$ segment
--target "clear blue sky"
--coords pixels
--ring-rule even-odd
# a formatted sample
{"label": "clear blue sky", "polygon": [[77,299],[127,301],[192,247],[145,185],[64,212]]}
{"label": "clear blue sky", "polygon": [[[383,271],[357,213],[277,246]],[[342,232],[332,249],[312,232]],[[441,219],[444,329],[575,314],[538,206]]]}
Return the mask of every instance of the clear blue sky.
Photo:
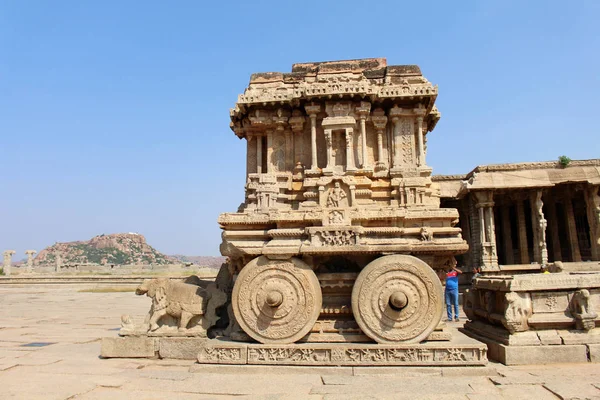
{"label": "clear blue sky", "polygon": [[18,260],[28,248],[40,250],[56,241],[86,240],[97,234],[134,231],[144,234],[151,245],[168,254],[217,255],[221,234],[216,221],[220,212],[234,211],[243,199],[245,146],[230,130],[228,113],[253,72],[290,71],[292,63],[385,56],[390,64],[418,64],[429,81],[439,85],[438,105],[443,117],[428,141],[428,162],[438,174],[466,173],[479,164],[552,160],[563,154],[575,159],[600,158],[597,120],[600,86],[600,1],[437,1],[419,2],[387,1],[220,1],[1,1],[0,5],[0,250],[16,248]]}

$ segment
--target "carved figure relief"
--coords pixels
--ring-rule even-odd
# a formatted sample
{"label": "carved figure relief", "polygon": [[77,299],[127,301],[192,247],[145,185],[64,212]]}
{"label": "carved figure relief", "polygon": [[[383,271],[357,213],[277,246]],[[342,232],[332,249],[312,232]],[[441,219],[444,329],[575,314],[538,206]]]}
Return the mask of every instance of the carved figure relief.
{"label": "carved figure relief", "polygon": [[342,212],[338,210],[333,210],[329,215],[329,224],[334,225],[339,225],[344,223],[344,219],[343,214]]}
{"label": "carved figure relief", "polygon": [[531,308],[531,302],[528,293],[512,292],[507,292],[505,296],[505,308],[503,324],[510,333],[512,333],[529,330],[528,329],[527,319],[531,316],[532,311]]}
{"label": "carved figure relief", "polygon": [[346,246],[355,244],[355,233],[351,231],[347,230],[336,230],[332,231],[321,231],[322,244],[326,246]]}
{"label": "carved figure relief", "polygon": [[433,239],[433,232],[427,227],[422,227],[420,233],[420,237],[421,241],[432,241]]}
{"label": "carved figure relief", "polygon": [[285,164],[285,139],[282,133],[278,133],[274,134],[273,143],[273,147],[272,158],[271,162],[274,167],[275,171],[286,171]]}
{"label": "carved figure relief", "polygon": [[574,292],[571,302],[571,311],[576,320],[576,328],[582,330],[589,331],[595,327],[595,318],[597,318],[597,313],[593,311],[589,290],[585,289],[581,289]]}
{"label": "carved figure relief", "polygon": [[343,207],[347,205],[347,201],[343,201],[347,198],[347,196],[343,188],[342,189],[339,182],[335,182],[334,187],[330,189],[327,199],[327,207]]}

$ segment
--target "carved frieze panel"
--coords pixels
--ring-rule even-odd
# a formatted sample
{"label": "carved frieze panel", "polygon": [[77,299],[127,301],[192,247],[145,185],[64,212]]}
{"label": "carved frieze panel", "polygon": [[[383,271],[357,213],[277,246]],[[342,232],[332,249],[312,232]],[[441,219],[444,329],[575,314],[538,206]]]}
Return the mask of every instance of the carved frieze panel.
{"label": "carved frieze panel", "polygon": [[538,293],[531,293],[532,303],[534,313],[548,313],[563,312],[568,309],[569,299],[566,292],[540,292]]}
{"label": "carved frieze panel", "polygon": [[487,353],[485,345],[474,345],[470,346],[460,345],[451,346],[437,345],[428,346],[356,345],[337,344],[293,345],[249,345],[239,344],[239,352],[235,351],[234,344],[227,344],[209,341],[201,350],[198,356],[199,363],[223,363],[287,365],[481,365],[487,363]]}

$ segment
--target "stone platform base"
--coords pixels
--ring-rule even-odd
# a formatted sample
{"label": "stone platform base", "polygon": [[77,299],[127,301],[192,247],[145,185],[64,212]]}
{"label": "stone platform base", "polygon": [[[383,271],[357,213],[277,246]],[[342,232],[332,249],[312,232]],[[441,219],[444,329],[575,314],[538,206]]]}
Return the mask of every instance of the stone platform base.
{"label": "stone platform base", "polygon": [[467,331],[469,336],[477,340],[486,344],[488,348],[488,355],[491,360],[497,361],[505,365],[549,364],[556,363],[584,363],[589,361],[594,362],[600,362],[600,345],[592,344],[569,344],[547,345],[507,345],[486,337],[477,334],[471,331]]}
{"label": "stone platform base", "polygon": [[107,358],[159,358],[193,360],[206,364],[231,364],[323,366],[452,366],[487,365],[487,346],[457,332],[451,342],[425,342],[420,344],[386,345],[371,343],[300,343],[285,345],[266,345],[255,343],[244,343],[214,339],[132,336],[102,338],[101,356]]}

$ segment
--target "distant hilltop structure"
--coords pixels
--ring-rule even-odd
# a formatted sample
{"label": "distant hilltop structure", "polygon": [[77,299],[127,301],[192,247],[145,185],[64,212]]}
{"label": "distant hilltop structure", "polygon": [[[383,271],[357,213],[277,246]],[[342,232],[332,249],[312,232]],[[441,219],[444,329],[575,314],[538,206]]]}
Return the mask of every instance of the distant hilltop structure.
{"label": "distant hilltop structure", "polygon": [[117,265],[140,264],[172,264],[179,261],[163,254],[147,244],[145,237],[138,233],[103,234],[86,241],[78,241],[62,243],[57,243],[42,250],[33,261],[35,266],[42,266],[60,264],[112,264]]}

